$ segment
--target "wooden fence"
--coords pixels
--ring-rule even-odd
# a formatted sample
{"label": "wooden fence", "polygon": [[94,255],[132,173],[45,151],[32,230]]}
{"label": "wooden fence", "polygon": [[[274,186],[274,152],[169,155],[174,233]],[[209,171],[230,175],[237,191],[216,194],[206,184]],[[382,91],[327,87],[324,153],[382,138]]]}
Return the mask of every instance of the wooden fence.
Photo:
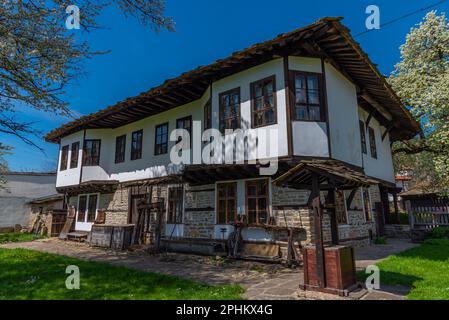
{"label": "wooden fence", "polygon": [[424,199],[414,199],[406,201],[406,206],[410,219],[410,225],[412,229],[432,229],[436,227],[449,227],[449,198],[426,198]]}

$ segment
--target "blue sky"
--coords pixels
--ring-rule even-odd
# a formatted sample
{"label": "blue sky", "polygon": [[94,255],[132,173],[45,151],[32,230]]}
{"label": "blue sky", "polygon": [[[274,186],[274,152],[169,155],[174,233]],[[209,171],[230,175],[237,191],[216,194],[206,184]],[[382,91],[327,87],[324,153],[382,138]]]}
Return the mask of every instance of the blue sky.
{"label": "blue sky", "polygon": [[[343,23],[355,34],[365,31],[366,7],[372,4],[379,6],[381,14],[381,24],[437,2],[439,0],[369,0],[321,0],[311,1],[289,0],[228,0],[224,1],[212,0],[166,0],[167,15],[172,16],[176,22],[176,32],[172,33],[165,31],[157,34],[130,18],[126,19],[118,9],[113,6],[105,10],[99,19],[100,23],[107,28],[90,33],[74,30],[80,38],[88,40],[94,50],[112,50],[109,54],[96,57],[84,64],[85,75],[67,89],[66,99],[77,114],[89,114],[162,83],[166,79],[175,77],[200,65],[205,65],[255,43],[273,38],[280,34],[311,23],[324,16],[344,16]],[[426,12],[421,12],[383,28],[368,33],[356,38],[373,62],[377,64],[382,73],[389,74],[399,59],[399,46],[405,41],[405,37],[409,30],[422,19]],[[57,157],[58,146],[44,142],[42,139],[32,138],[38,145],[45,149],[45,154],[15,138],[0,135],[0,141],[13,146],[13,154],[5,157],[9,164],[11,170],[27,170],[45,171],[52,167]],[[21,113],[21,118],[36,122],[35,127],[45,133],[68,121],[51,113],[45,113],[24,109]],[[435,8],[440,12],[449,12],[449,1]]]}

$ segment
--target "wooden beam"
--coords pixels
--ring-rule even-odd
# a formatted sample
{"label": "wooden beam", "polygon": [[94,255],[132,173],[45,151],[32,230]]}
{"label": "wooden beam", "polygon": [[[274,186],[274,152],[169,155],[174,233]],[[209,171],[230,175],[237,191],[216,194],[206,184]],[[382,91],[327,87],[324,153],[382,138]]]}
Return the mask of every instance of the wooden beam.
{"label": "wooden beam", "polygon": [[322,229],[322,209],[320,197],[319,177],[318,174],[313,174],[312,179],[312,209],[314,213],[314,222],[315,238],[316,260],[316,265],[318,284],[319,288],[326,288],[325,268],[325,264],[324,245]]}
{"label": "wooden beam", "polygon": [[361,95],[362,98],[371,105],[388,120],[392,122],[393,118],[391,114],[379,103],[365,90],[364,90]]}
{"label": "wooden beam", "polygon": [[387,130],[383,133],[382,138],[382,140],[383,142],[388,133],[392,130],[394,126],[394,122],[393,122],[385,129]]}
{"label": "wooden beam", "polygon": [[373,109],[369,114],[369,115],[365,123],[365,131],[367,131],[367,129],[369,126],[371,119],[372,119],[375,112]]}
{"label": "wooden beam", "polygon": [[347,211],[348,210],[352,209],[351,208],[352,203],[356,193],[358,189],[356,187],[354,190],[353,188],[346,202]]}
{"label": "wooden beam", "polygon": [[293,147],[292,138],[293,140],[292,131],[292,122],[291,111],[293,102],[292,97],[290,85],[289,66],[288,55],[283,57],[283,61],[284,83],[285,90],[286,106],[287,136],[288,156],[293,156]]}
{"label": "wooden beam", "polygon": [[329,203],[333,205],[333,209],[327,209],[330,210],[331,232],[332,244],[334,245],[338,245],[339,243],[339,238],[338,221],[336,212],[335,193],[333,189],[328,191],[328,197]]}

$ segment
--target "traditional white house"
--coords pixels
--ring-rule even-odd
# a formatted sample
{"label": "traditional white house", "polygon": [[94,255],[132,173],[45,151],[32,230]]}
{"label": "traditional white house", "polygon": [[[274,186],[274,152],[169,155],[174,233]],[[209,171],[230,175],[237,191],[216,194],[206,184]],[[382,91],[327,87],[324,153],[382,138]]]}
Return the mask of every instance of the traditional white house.
{"label": "traditional white house", "polygon": [[[323,226],[325,241],[365,245],[382,229],[382,206],[389,188],[395,187],[391,148],[391,142],[414,137],[420,130],[420,126],[412,117],[383,77],[338,19],[324,18],[312,24],[250,47],[209,65],[201,67],[166,81],[160,86],[107,108],[69,123],[49,133],[45,140],[60,144],[59,164],[56,184],[58,191],[67,194],[77,213],[75,229],[89,232],[99,210],[105,211],[106,224],[138,223],[138,200],[144,198],[164,204],[162,241],[175,248],[209,252],[228,239],[238,220],[243,225],[242,236],[244,242],[250,244],[266,243],[274,253],[285,244],[290,230],[302,244],[314,238],[311,204],[314,176],[318,177],[324,211]],[[201,151],[208,143],[201,140],[201,132],[210,128],[219,129],[227,139],[225,129],[242,129],[244,135],[257,138],[244,144],[244,162],[236,164],[199,164]],[[175,165],[170,158],[172,148],[177,142],[170,139],[171,132],[178,128],[186,129],[191,135],[190,154],[190,160]],[[260,175],[260,168],[269,160],[277,159],[277,170],[271,175]],[[264,157],[256,157],[250,149],[268,146],[269,150]],[[226,140],[224,150],[235,145]],[[202,124],[200,130],[195,130],[197,120]],[[155,230],[150,227],[145,230],[149,233]]]}

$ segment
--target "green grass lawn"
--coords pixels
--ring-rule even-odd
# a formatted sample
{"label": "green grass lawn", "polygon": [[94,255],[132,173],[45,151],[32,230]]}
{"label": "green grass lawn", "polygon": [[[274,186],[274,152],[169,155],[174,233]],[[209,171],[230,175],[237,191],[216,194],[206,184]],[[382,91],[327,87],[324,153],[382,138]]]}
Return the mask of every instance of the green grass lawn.
{"label": "green grass lawn", "polygon": [[[210,300],[239,299],[243,290],[239,285],[211,286],[203,285],[189,280],[171,276],[144,272],[112,265],[94,262],[88,262],[64,256],[42,253],[36,251],[21,249],[0,249],[0,300],[21,299],[69,299],[82,300],[86,299],[103,300],[123,300],[190,299]],[[75,265],[79,267],[80,273],[80,290],[68,290],[64,284],[69,275],[65,273],[66,267],[70,265]]]}
{"label": "green grass lawn", "polygon": [[32,241],[41,238],[40,236],[34,234],[26,233],[14,232],[16,233],[0,233],[0,244],[4,243],[13,242],[21,242]]}
{"label": "green grass lawn", "polygon": [[[449,240],[445,239],[428,240],[423,244],[419,246],[389,257],[385,260],[378,264],[381,271],[381,284],[398,284],[411,287],[412,289],[407,298],[415,300],[449,300]],[[360,280],[364,280],[366,276],[363,271],[358,274]]]}

